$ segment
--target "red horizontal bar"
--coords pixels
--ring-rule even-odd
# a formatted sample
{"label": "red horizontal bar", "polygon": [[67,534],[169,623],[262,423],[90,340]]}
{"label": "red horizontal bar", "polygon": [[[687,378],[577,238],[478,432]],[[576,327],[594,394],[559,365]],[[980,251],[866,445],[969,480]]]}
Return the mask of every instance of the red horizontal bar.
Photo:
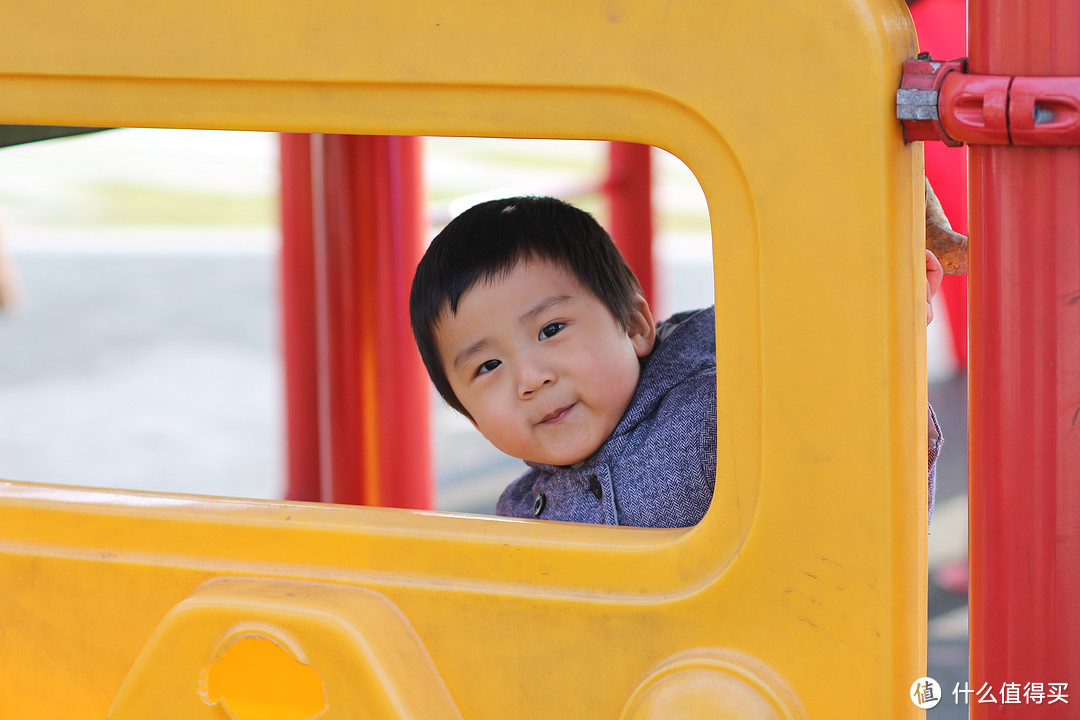
{"label": "red horizontal bar", "polygon": [[953,72],[944,78],[938,100],[940,122],[946,134],[950,137],[968,144],[993,145],[1010,145],[1008,122],[1008,100],[1011,78],[1004,76],[974,75]]}
{"label": "red horizontal bar", "polygon": [[1009,124],[1012,143],[1018,145],[1057,146],[1080,145],[1080,77],[1014,77],[1009,95]]}

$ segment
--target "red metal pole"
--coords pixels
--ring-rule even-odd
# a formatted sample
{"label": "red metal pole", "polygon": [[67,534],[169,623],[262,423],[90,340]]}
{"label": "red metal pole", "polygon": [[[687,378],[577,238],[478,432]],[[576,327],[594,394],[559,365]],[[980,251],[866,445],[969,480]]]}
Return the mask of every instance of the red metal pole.
{"label": "red metal pole", "polygon": [[365,405],[371,425],[376,462],[368,485],[370,505],[424,509],[435,507],[429,443],[429,382],[411,333],[408,305],[412,277],[422,254],[425,228],[420,138],[413,137],[353,137],[357,170],[357,202],[361,223],[357,240],[366,259],[367,274],[362,335],[366,342],[367,391],[373,392],[373,402]]}
{"label": "red metal pole", "polygon": [[352,180],[349,171],[347,138],[339,135],[311,135],[314,208],[314,237],[317,305],[316,312],[318,407],[316,424],[319,429],[321,466],[320,499],[326,502],[366,504],[363,479],[370,475],[370,468],[365,468],[362,375],[359,333],[352,332],[362,324],[357,311],[361,281],[357,274],[362,265],[354,255],[353,231]]}
{"label": "red metal pole", "polygon": [[[972,718],[1077,718],[1080,681],[1080,509],[1080,149],[975,145],[970,148],[971,228],[970,265],[971,356],[970,361],[970,553],[971,559],[970,616],[971,689],[991,688],[995,703],[976,703],[976,694],[970,695]],[[1080,75],[1080,4],[1073,0],[971,0],[969,7],[969,72],[974,74],[1021,75]],[[1067,683],[1068,702],[1051,702],[1050,683]],[[1020,684],[1020,702],[1004,704],[1005,683]],[[1034,682],[1043,697],[1038,705],[1028,696]]]}
{"label": "red metal pole", "polygon": [[651,304],[655,301],[655,290],[652,250],[653,240],[653,219],[651,189],[651,148],[646,145],[622,142],[611,142],[609,152],[609,175],[603,187],[608,199],[610,223],[608,230],[641,284],[644,297]]}
{"label": "red metal pole", "polygon": [[320,499],[319,482],[320,474],[317,388],[315,267],[314,260],[310,140],[307,134],[282,134],[280,138],[281,217],[282,239],[280,266],[280,298],[285,386],[286,466],[287,480],[286,497],[291,500],[316,501]]}
{"label": "red metal pole", "polygon": [[420,182],[420,147],[418,138],[323,135],[312,136],[319,369],[319,414],[322,500],[334,502],[416,508],[432,508],[434,492],[431,475],[427,378],[412,339],[408,316],[408,287],[423,248]]}

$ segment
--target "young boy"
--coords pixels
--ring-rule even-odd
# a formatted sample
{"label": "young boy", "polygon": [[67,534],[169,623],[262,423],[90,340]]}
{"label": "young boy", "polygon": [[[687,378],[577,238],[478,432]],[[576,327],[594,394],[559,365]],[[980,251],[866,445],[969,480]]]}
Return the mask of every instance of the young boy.
{"label": "young boy", "polygon": [[716,399],[714,317],[712,308],[678,314],[656,325],[638,283],[613,242],[591,215],[553,198],[521,197],[481,203],[458,216],[433,240],[414,276],[410,304],[413,332],[428,373],[444,400],[464,415],[501,451],[526,461],[530,469],[504,491],[496,506],[499,515],[652,527],[687,527],[703,518],[712,496],[716,461]]}

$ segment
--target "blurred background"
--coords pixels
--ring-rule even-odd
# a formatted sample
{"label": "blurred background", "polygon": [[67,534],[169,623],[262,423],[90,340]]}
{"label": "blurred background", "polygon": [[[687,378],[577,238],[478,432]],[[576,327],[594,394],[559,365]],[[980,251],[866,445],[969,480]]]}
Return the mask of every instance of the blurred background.
{"label": "blurred background", "polygon": [[[121,129],[0,149],[0,270],[7,264],[7,306],[0,310],[0,479],[259,498],[282,498],[285,486],[283,382],[278,295],[278,138],[275,134],[213,131]],[[519,194],[553,194],[569,199],[604,220],[604,200],[597,190],[607,168],[606,142],[427,138],[424,149],[429,239],[452,216],[480,200]],[[940,491],[930,538],[930,672],[946,691],[966,679],[966,577],[959,574],[966,552],[966,382],[949,340],[947,313],[940,303],[928,339],[929,394],[948,437],[939,475]],[[693,175],[677,158],[653,149],[658,317],[712,303],[711,242],[706,201]],[[491,512],[498,493],[524,466],[497,452],[431,392],[438,509],[465,512]],[[951,697],[933,711],[946,718]]]}
{"label": "blurred background", "polygon": [[[121,129],[0,149],[0,234],[20,291],[0,318],[0,477],[108,487],[273,498],[284,494],[283,394],[278,301],[278,140],[275,134],[214,131]],[[481,200],[515,194],[559,194],[603,218],[604,202],[598,188],[606,170],[606,142],[427,138],[424,143],[429,239],[452,216]],[[657,214],[658,318],[680,309],[711,305],[711,251],[706,202],[696,181],[680,160],[653,149]],[[447,410],[433,393],[439,509],[485,512],[493,508],[494,494],[518,473],[519,462],[490,451],[471,425]]]}

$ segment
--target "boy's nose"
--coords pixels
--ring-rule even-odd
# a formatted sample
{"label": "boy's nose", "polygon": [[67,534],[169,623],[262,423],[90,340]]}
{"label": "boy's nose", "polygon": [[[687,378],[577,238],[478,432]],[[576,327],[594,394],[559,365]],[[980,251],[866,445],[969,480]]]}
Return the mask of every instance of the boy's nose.
{"label": "boy's nose", "polygon": [[528,399],[538,390],[543,387],[554,384],[556,375],[546,364],[531,362],[519,364],[517,379],[517,390],[519,399]]}

